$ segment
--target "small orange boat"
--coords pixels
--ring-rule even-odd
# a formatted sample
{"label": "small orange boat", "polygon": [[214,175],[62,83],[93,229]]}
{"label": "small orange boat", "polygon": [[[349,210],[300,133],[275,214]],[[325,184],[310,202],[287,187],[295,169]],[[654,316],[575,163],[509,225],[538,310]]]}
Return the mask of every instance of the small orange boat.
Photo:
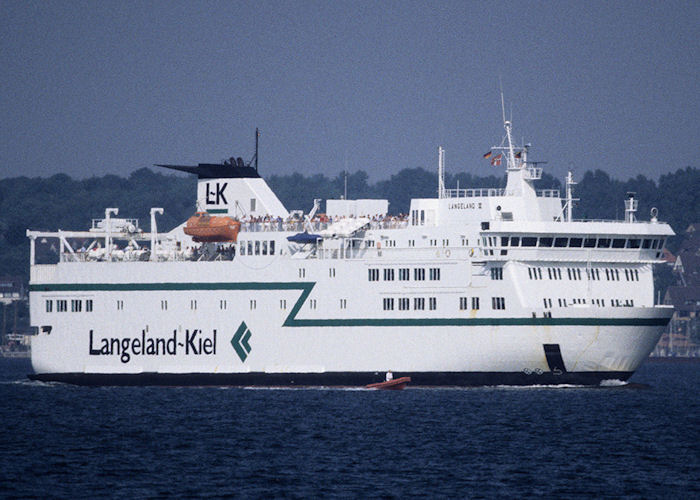
{"label": "small orange boat", "polygon": [[193,216],[189,218],[183,232],[192,237],[195,242],[236,242],[241,223],[228,216],[212,216],[206,212],[196,212]]}
{"label": "small orange boat", "polygon": [[401,390],[405,388],[407,384],[411,381],[411,377],[399,377],[399,378],[377,383],[370,384],[366,385],[366,389],[391,390]]}

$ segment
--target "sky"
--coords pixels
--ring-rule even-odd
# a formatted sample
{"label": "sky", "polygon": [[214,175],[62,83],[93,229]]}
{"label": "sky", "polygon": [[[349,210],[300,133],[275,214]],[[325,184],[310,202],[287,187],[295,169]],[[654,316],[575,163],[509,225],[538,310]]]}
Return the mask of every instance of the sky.
{"label": "sky", "polygon": [[587,170],[602,169],[618,180],[643,175],[652,179],[688,166],[699,167],[695,154],[700,112],[700,1],[486,1],[178,1],[0,1],[0,178],[66,173],[76,178],[114,174],[122,176],[157,163],[188,165],[219,162],[230,156],[253,157],[256,126],[260,128],[260,175],[314,174],[337,175],[343,171],[365,170],[373,181],[385,179],[405,168],[437,169],[437,147],[446,148],[446,171],[488,175],[502,172],[481,157],[504,137],[500,95],[501,87],[516,141],[532,143],[530,159],[548,162],[544,170],[563,180],[568,168],[580,177]]}

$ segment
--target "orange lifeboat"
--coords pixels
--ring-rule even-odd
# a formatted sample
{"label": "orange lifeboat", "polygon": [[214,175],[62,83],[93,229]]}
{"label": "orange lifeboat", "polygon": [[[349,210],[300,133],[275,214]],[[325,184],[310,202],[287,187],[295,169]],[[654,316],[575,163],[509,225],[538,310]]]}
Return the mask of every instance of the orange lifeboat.
{"label": "orange lifeboat", "polygon": [[232,218],[227,216],[212,216],[206,212],[197,212],[189,218],[184,229],[184,233],[193,237],[194,242],[235,242],[240,229],[240,223]]}

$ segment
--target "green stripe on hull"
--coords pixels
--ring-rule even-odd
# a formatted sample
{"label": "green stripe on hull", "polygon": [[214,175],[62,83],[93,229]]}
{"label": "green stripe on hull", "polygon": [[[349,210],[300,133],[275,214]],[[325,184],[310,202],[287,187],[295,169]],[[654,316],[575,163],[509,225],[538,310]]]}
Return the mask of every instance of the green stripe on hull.
{"label": "green stripe on hull", "polygon": [[97,283],[75,284],[29,284],[30,292],[112,291],[180,291],[203,290],[301,290],[302,293],[282,325],[286,327],[344,327],[367,326],[387,327],[430,326],[665,326],[671,318],[535,318],[531,317],[517,318],[389,318],[310,319],[295,319],[316,283],[310,282],[278,282],[274,283],[254,282],[231,283],[227,282],[213,282],[211,283]]}

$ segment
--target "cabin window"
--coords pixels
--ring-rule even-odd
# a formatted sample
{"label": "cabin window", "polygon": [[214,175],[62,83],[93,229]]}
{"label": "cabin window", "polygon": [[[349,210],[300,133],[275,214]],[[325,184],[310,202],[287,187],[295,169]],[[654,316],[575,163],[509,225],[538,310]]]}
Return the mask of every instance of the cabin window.
{"label": "cabin window", "polygon": [[256,255],[260,255],[260,242],[261,241],[257,240],[254,242],[255,254]]}
{"label": "cabin window", "polygon": [[168,308],[168,301],[166,300],[160,300],[161,310],[167,310]]}
{"label": "cabin window", "polygon": [[518,247],[520,244],[520,237],[510,237],[510,246],[514,247]]}
{"label": "cabin window", "polygon": [[253,255],[253,243],[252,241],[248,241],[247,244],[247,254],[249,255]]}
{"label": "cabin window", "polygon": [[568,238],[556,238],[554,242],[554,246],[558,248],[568,247]]}
{"label": "cabin window", "polygon": [[640,239],[629,239],[627,242],[627,248],[637,249],[640,248]]}
{"label": "cabin window", "polygon": [[575,248],[579,248],[581,247],[583,243],[583,239],[581,238],[570,238],[569,241],[569,246]]}
{"label": "cabin window", "polygon": [[501,267],[494,267],[490,269],[491,273],[491,279],[494,280],[502,280],[503,278],[503,268]]}
{"label": "cabin window", "polygon": [[420,213],[420,225],[424,225],[425,223],[425,210],[421,210]]}
{"label": "cabin window", "polygon": [[51,300],[46,300],[45,303],[46,312],[49,313],[53,311],[53,301]]}
{"label": "cabin window", "polygon": [[227,308],[227,301],[225,300],[220,300],[220,309],[222,310],[226,310]]}
{"label": "cabin window", "polygon": [[440,280],[440,268],[430,268],[429,273],[429,279],[432,280]]}
{"label": "cabin window", "polygon": [[383,301],[383,309],[386,310],[394,310],[394,299],[392,298],[384,298]]}
{"label": "cabin window", "polygon": [[286,299],[281,299],[280,302],[280,309],[282,310],[286,310],[287,306],[287,302]]}
{"label": "cabin window", "polygon": [[505,301],[504,297],[492,297],[492,309],[497,310],[504,310],[505,308]]}
{"label": "cabin window", "polygon": [[414,309],[417,310],[424,310],[425,308],[425,299],[421,297],[418,297],[414,298]]}
{"label": "cabin window", "polygon": [[347,299],[340,299],[340,309],[346,309],[347,307]]}
{"label": "cabin window", "polygon": [[624,248],[625,244],[625,239],[621,239],[617,238],[619,239],[613,239],[612,246],[612,248]]}
{"label": "cabin window", "polygon": [[542,247],[551,247],[553,242],[553,238],[549,237],[543,237],[539,238],[539,246]]}
{"label": "cabin window", "polygon": [[92,312],[93,310],[93,301],[92,299],[88,299],[86,300],[86,304],[85,311],[88,312]]}
{"label": "cabin window", "polygon": [[414,280],[419,281],[425,280],[425,269],[423,268],[415,268],[414,271]]}
{"label": "cabin window", "polygon": [[268,241],[262,241],[262,255],[267,255],[268,249]]}
{"label": "cabin window", "polygon": [[192,299],[190,303],[191,309],[192,310],[197,310],[197,300]]}
{"label": "cabin window", "polygon": [[305,278],[305,268],[299,268],[298,270],[299,274],[299,278]]}
{"label": "cabin window", "polygon": [[[124,304],[123,300],[117,300],[116,302],[117,310],[123,310],[124,308]],[[65,308],[65,303],[64,306]],[[65,302],[64,300],[63,302]]]}
{"label": "cabin window", "polygon": [[244,241],[240,241],[242,242],[239,242],[239,251],[240,255],[244,255],[246,254],[245,249],[246,251],[246,244]]}
{"label": "cabin window", "polygon": [[74,299],[72,300],[71,301],[71,312],[81,312],[82,308],[82,302],[83,301]]}
{"label": "cabin window", "polygon": [[597,247],[600,248],[609,248],[610,246],[610,241],[612,240],[605,238],[599,238],[597,243]]}
{"label": "cabin window", "polygon": [[436,310],[437,305],[437,301],[436,297],[430,297],[429,300],[429,310]]}
{"label": "cabin window", "polygon": [[371,281],[378,281],[379,279],[379,270],[377,269],[369,269],[368,272],[368,280]]}
{"label": "cabin window", "polygon": [[468,298],[466,297],[460,297],[459,305],[459,309],[462,310],[467,310],[468,308]]}
{"label": "cabin window", "polygon": [[329,268],[329,276],[330,278],[334,278],[336,274],[336,272],[335,268]]}
{"label": "cabin window", "polygon": [[537,237],[523,237],[522,240],[522,246],[525,247],[532,247],[536,246],[537,241]]}
{"label": "cabin window", "polygon": [[384,270],[384,280],[387,281],[393,281],[394,279],[394,269],[387,268],[385,269]]}
{"label": "cabin window", "polygon": [[472,302],[472,306],[471,309],[474,310],[478,310],[480,305],[479,297],[472,297],[471,302]]}
{"label": "cabin window", "polygon": [[401,298],[398,300],[399,310],[409,310],[410,308],[410,299],[408,298]]}
{"label": "cabin window", "polygon": [[408,268],[400,268],[399,271],[399,280],[404,281],[408,281],[410,278],[410,269]]}
{"label": "cabin window", "polygon": [[275,241],[273,240],[272,239],[269,243],[269,254],[271,255],[275,255]]}

